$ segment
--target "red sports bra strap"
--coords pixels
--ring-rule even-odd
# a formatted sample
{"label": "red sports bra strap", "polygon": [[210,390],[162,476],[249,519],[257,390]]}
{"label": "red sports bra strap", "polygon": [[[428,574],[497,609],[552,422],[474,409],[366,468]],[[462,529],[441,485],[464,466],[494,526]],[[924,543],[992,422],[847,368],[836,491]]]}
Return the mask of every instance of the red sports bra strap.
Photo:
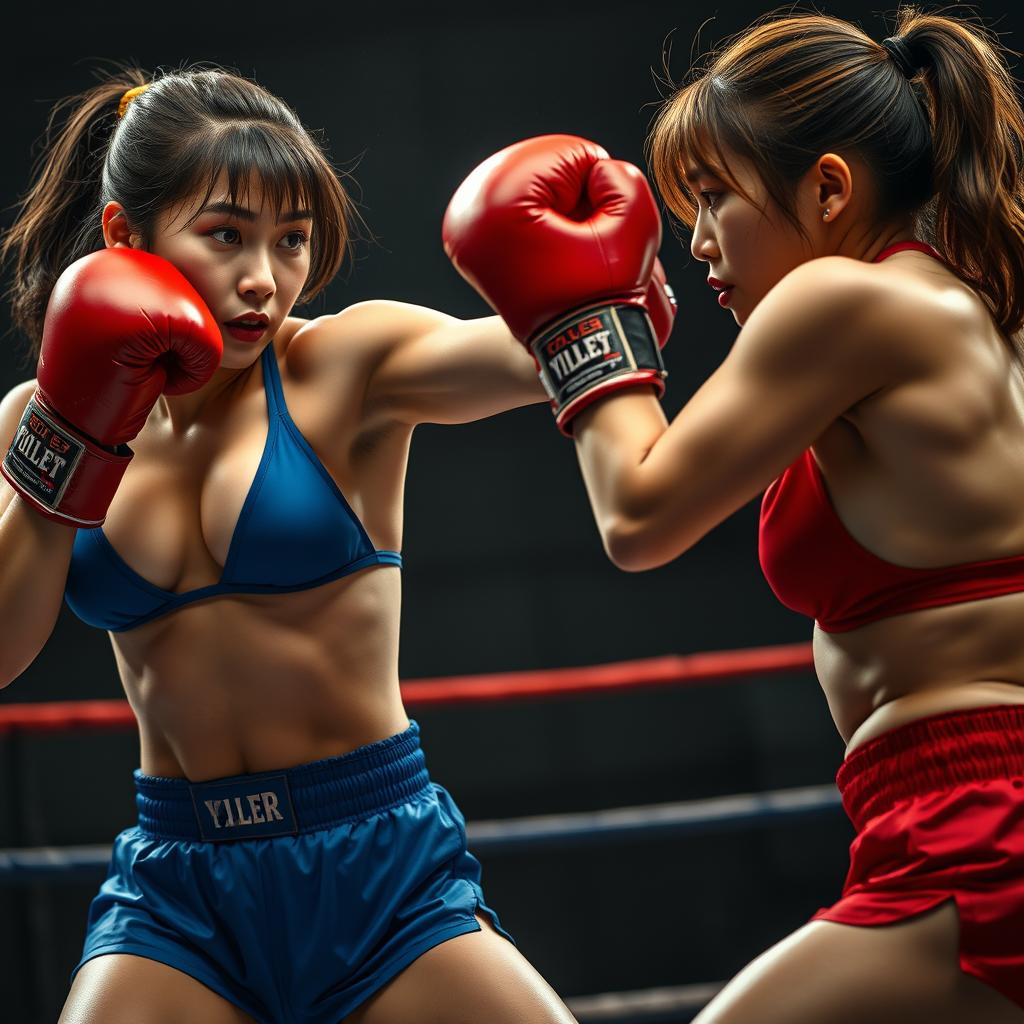
{"label": "red sports bra strap", "polygon": [[877,263],[882,261],[890,256],[899,252],[911,250],[923,252],[943,262],[943,258],[935,248],[924,242],[915,240],[897,243],[883,250],[876,256],[872,262]]}

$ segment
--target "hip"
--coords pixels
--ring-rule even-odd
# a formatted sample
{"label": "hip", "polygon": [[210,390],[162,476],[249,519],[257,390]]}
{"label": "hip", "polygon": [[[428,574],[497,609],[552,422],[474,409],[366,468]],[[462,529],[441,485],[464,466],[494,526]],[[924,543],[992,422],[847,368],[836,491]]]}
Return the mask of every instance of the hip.
{"label": "hip", "polygon": [[847,739],[846,756],[890,732],[929,718],[950,713],[1001,706],[1024,706],[1024,685],[1001,681],[979,680],[908,693],[891,699],[874,708],[856,727]]}

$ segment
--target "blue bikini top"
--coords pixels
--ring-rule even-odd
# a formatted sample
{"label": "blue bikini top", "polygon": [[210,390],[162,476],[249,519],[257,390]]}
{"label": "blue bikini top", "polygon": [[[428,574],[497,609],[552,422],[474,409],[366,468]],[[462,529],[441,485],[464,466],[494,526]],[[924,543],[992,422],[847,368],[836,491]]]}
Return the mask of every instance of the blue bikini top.
{"label": "blue bikini top", "polygon": [[217,583],[178,594],[153,585],[128,566],[99,529],[77,530],[64,597],[71,609],[86,624],[114,632],[128,630],[197,601],[237,593],[274,594],[314,588],[375,564],[402,566],[399,552],[376,549],[336,484],[288,414],[273,346],[266,346],[262,361],[269,427],[262,457],[233,533],[221,578]]}

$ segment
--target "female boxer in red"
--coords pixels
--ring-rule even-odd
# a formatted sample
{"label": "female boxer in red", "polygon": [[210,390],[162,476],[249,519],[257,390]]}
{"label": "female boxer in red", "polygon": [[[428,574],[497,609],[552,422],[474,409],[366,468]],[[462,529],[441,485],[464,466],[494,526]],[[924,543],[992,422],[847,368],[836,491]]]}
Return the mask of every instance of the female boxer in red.
{"label": "female boxer in red", "polygon": [[[664,564],[765,488],[760,534],[763,570],[782,601],[815,618],[815,663],[837,726],[849,748],[837,780],[858,833],[842,898],[742,971],[697,1018],[700,1024],[1020,1022],[1024,1008],[1024,377],[1019,335],[1024,318],[1024,118],[999,46],[982,28],[906,9],[893,36],[880,45],[848,22],[820,16],[770,17],[736,37],[664,105],[651,138],[654,172],[669,207],[692,231],[691,253],[709,266],[708,284],[743,329],[722,365],[669,424],[650,391],[661,374],[649,330],[614,323],[638,304],[660,236],[649,198],[633,173],[582,140],[549,140],[544,159],[524,143],[485,163],[457,194],[445,223],[449,253],[538,356],[564,430],[572,431],[595,516],[611,559],[631,572]],[[498,279],[476,244],[483,240],[523,266],[538,253],[574,270],[558,282]],[[517,196],[536,196],[538,179],[549,185],[550,216],[517,220]],[[612,210],[634,230],[609,242],[605,225]],[[503,178],[506,208],[489,199],[495,177]]]}
{"label": "female boxer in red", "polygon": [[37,380],[15,388],[0,405],[4,482],[0,483],[0,685],[10,684],[46,643],[63,596],[85,621],[110,630],[120,675],[140,724],[139,824],[118,837],[108,877],[91,908],[85,949],[60,1021],[335,1024],[339,1022],[571,1022],[570,1013],[506,938],[484,900],[458,808],[427,776],[416,727],[402,710],[397,677],[403,480],[412,431],[417,422],[463,422],[543,398],[532,364],[497,318],[468,322],[400,303],[369,302],[309,322],[290,315],[294,304],[326,286],[345,253],[348,202],[332,166],[287,106],[250,81],[212,69],[105,82],[69,105],[3,249],[14,264],[14,319],[41,348]]}

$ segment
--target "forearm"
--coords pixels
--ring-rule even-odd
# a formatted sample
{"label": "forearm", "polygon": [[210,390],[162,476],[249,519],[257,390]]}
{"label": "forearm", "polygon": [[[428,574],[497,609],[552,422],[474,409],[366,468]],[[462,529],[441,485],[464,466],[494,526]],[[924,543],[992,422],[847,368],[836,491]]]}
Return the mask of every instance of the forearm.
{"label": "forearm", "polygon": [[666,553],[665,559],[651,561],[650,535],[660,517],[667,487],[672,483],[665,478],[652,454],[667,428],[667,421],[659,401],[650,393],[631,392],[613,396],[586,409],[573,422],[578,459],[597,525],[609,557],[622,568],[631,570],[648,568],[679,553]]}
{"label": "forearm", "polygon": [[31,664],[52,632],[60,610],[76,529],[43,519],[20,496],[15,496],[0,517],[0,663],[0,688],[8,685]]}

